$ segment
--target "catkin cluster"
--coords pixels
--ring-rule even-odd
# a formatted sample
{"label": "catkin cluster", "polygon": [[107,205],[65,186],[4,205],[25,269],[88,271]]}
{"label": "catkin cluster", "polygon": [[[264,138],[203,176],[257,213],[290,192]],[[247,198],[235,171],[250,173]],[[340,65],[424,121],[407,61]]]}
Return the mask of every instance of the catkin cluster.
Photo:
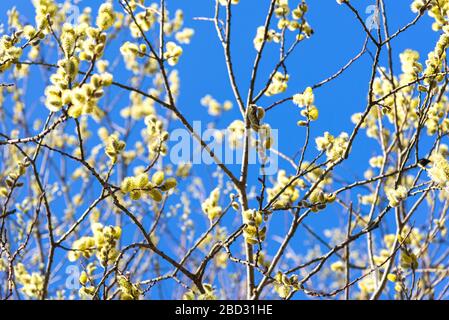
{"label": "catkin cluster", "polygon": [[206,214],[211,222],[217,218],[218,217],[219,217],[222,212],[222,208],[219,204],[220,194],[220,190],[219,188],[215,188],[210,194],[208,198],[202,203],[202,209],[205,214]]}
{"label": "catkin cluster", "polygon": [[317,121],[319,114],[318,108],[314,105],[315,97],[312,88],[308,87],[303,93],[299,94],[295,94],[293,97],[293,103],[300,107],[302,109],[300,113],[304,117],[308,120],[306,121],[302,120],[298,121],[298,125],[303,126],[301,125],[306,125],[308,121],[311,121]]}
{"label": "catkin cluster", "polygon": [[126,177],[123,181],[121,185],[121,191],[125,194],[130,194],[131,200],[139,200],[142,196],[147,195],[151,197],[154,201],[158,202],[162,201],[164,192],[167,192],[176,187],[177,183],[175,178],[170,177],[165,180],[165,175],[163,171],[156,171],[152,176],[150,181],[148,174],[142,173],[136,176],[132,177]]}
{"label": "catkin cluster", "polygon": [[244,233],[245,241],[250,244],[256,244],[264,241],[266,237],[266,233],[267,229],[266,226],[260,228],[261,225],[265,217],[261,211],[254,210],[252,209],[248,209],[243,212],[243,221],[245,224],[243,231]]}
{"label": "catkin cluster", "polygon": [[119,254],[119,250],[117,248],[117,242],[120,238],[122,232],[120,227],[115,226],[104,226],[100,223],[94,221],[91,225],[93,236],[85,236],[78,239],[73,242],[71,250],[68,255],[68,259],[73,262],[77,260],[81,257],[88,259],[95,254],[98,260],[103,267],[114,263]]}

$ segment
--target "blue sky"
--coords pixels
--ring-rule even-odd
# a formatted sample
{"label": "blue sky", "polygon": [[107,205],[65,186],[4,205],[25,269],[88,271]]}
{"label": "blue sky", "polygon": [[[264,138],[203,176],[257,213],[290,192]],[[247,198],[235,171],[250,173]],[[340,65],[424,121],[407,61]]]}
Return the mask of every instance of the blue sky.
{"label": "blue sky", "polygon": [[[303,91],[306,87],[317,83],[335,73],[361,50],[365,36],[353,13],[333,0],[309,0],[308,22],[316,32],[311,38],[303,42],[289,59],[287,64],[290,75],[289,85],[286,96]],[[184,47],[184,53],[177,68],[181,78],[181,94],[178,105],[189,121],[210,119],[200,101],[203,96],[210,94],[219,101],[234,98],[228,82],[222,48],[217,38],[215,28],[211,22],[195,20],[196,17],[213,17],[213,2],[209,0],[167,0],[168,8],[173,12],[175,8],[183,8],[185,15],[185,26],[195,29],[195,34],[190,45]],[[315,91],[316,104],[320,111],[320,119],[312,126],[312,136],[316,137],[327,130],[336,136],[342,131],[350,131],[353,126],[350,120],[351,114],[364,110],[372,59],[366,53],[340,77]],[[252,66],[256,52],[252,42],[258,26],[263,25],[268,7],[268,0],[241,0],[239,5],[234,7],[233,13],[234,21],[233,28],[232,53],[237,81],[246,96]],[[300,119],[298,108],[291,103],[287,103],[269,112],[265,120],[275,129],[279,129],[279,149],[286,154],[292,156],[301,148],[304,137],[304,130],[296,126],[296,121]],[[432,31],[430,18],[425,16],[405,33],[392,41],[395,70],[400,71],[399,54],[408,47],[421,52],[421,62],[425,61],[427,54],[434,46],[439,34]],[[356,139],[353,149],[364,152],[353,152],[348,161],[336,172],[340,175],[361,175],[367,166],[367,160],[378,151],[373,141],[368,139],[362,134]],[[386,6],[388,11],[390,28],[392,32],[409,22],[416,16],[409,8],[410,1],[400,0],[386,0]],[[33,86],[26,98],[31,111],[40,116],[42,107],[35,96],[43,94],[44,83],[40,74],[32,75],[29,86]],[[271,43],[265,52],[257,85],[258,89],[263,85],[276,62],[276,46]],[[6,21],[6,10],[15,5],[24,16],[32,17],[33,9],[28,0],[2,0],[0,4],[0,23]],[[310,222],[318,231],[338,224],[344,216],[328,210],[318,217],[312,217]],[[365,8],[376,3],[374,0],[353,0],[353,4],[368,18]],[[239,114],[235,102],[234,109],[220,120],[219,126],[225,127]],[[126,82],[130,75],[120,67],[115,75],[115,81]],[[102,0],[82,0],[80,6],[90,5],[95,11]],[[118,46],[113,44],[105,56],[118,56]],[[263,98],[259,104],[265,107],[281,96],[273,98]],[[207,175],[210,169],[199,166],[193,169],[200,174]],[[283,227],[283,220],[273,224],[281,231]],[[287,163],[279,160],[281,168],[289,168]],[[196,212],[200,221],[201,212]],[[126,102],[127,93],[122,100]]]}

